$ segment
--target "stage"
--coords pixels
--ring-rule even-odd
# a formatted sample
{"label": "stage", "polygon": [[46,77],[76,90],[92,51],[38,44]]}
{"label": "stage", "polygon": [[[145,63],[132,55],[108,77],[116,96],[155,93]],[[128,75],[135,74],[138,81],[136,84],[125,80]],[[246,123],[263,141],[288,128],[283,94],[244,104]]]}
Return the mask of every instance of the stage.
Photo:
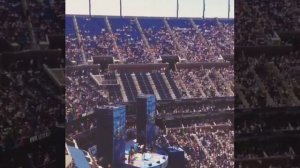
{"label": "stage", "polygon": [[[144,153],[138,152],[137,145],[135,141],[134,139],[134,141],[130,141],[126,142],[125,157],[126,158],[125,163],[129,168],[166,168],[168,164],[168,156],[166,155],[160,155],[162,154],[148,152]],[[131,159],[131,162],[129,163],[128,164],[129,152],[132,146],[136,152],[135,152]]]}

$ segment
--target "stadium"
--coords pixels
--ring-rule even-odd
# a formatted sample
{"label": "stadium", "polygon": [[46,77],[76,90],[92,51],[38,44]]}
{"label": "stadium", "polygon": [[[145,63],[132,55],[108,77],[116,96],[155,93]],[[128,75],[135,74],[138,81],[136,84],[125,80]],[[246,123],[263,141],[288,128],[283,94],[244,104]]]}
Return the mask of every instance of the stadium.
{"label": "stadium", "polygon": [[[66,15],[66,104],[66,154],[72,157],[73,164],[85,167],[170,167],[174,168],[223,167],[234,167],[233,133],[234,87],[233,59],[234,45],[234,18],[228,18],[228,1],[223,4],[226,10],[223,14],[223,18],[211,17],[186,17],[130,16],[126,16],[126,1],[122,2],[124,6],[122,17],[111,15],[98,15],[94,14],[98,9],[95,1],[91,1],[89,11],[92,13],[70,14]],[[107,131],[112,129],[117,129],[120,135]],[[125,127],[123,131],[114,122]],[[73,2],[68,2],[66,10],[71,6]],[[122,118],[123,113],[121,109],[125,110],[126,115]],[[109,118],[107,110],[112,110]],[[143,119],[143,113],[147,113],[147,117]],[[211,4],[207,3],[207,11]]]}
{"label": "stadium", "polygon": [[300,2],[296,0],[276,1],[253,1],[195,0],[69,0],[65,1],[55,0],[1,0],[0,5],[0,83],[0,168],[52,168],[65,167],[70,168],[127,167],[212,168],[216,167],[277,168],[287,167],[296,168],[300,166],[299,79],[299,32],[300,28],[299,15]]}

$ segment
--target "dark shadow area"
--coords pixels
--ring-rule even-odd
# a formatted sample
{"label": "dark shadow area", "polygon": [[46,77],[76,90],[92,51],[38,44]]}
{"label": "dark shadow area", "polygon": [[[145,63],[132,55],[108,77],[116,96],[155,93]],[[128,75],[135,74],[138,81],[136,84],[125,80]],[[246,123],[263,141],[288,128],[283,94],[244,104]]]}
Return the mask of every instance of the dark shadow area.
{"label": "dark shadow area", "polygon": [[[37,1],[25,0],[5,0],[0,2],[1,9],[0,10],[1,19],[0,24],[0,92],[0,168],[31,168],[46,167],[52,168],[65,166],[64,135],[65,106],[64,99],[64,69],[65,64],[64,53],[64,40],[61,38],[52,39],[50,35],[56,35],[62,37],[64,33],[65,11],[65,5],[64,1],[54,0]],[[53,47],[53,43],[60,44]]]}
{"label": "dark shadow area", "polygon": [[235,72],[235,167],[295,167],[300,165],[299,159],[300,153],[300,148],[299,143],[300,133],[299,110],[300,105],[299,84],[299,67],[300,63],[299,46],[299,15],[296,11],[299,6],[299,2],[294,0],[284,1],[243,1],[235,1],[235,64],[234,68]]}

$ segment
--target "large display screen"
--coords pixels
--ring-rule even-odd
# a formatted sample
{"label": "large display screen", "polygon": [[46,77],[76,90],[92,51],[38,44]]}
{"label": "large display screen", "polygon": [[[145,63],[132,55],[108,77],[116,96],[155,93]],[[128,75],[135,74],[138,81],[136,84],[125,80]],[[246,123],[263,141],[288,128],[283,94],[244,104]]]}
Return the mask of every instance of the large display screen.
{"label": "large display screen", "polygon": [[155,123],[155,117],[156,105],[155,96],[149,96],[147,100],[147,123]]}
{"label": "large display screen", "polygon": [[147,102],[147,120],[146,129],[147,135],[146,139],[148,146],[152,146],[154,141],[155,135],[155,118],[156,106],[156,102],[155,97],[156,96],[152,95],[148,97]]}
{"label": "large display screen", "polygon": [[[124,108],[120,108],[114,109],[113,114],[114,112],[113,122],[113,126],[114,126],[113,130],[113,134],[114,156],[115,163],[119,163],[120,164],[124,163],[125,153],[125,136],[126,132],[125,128],[126,120],[126,115],[125,106]],[[122,166],[120,165],[114,165],[117,166]]]}

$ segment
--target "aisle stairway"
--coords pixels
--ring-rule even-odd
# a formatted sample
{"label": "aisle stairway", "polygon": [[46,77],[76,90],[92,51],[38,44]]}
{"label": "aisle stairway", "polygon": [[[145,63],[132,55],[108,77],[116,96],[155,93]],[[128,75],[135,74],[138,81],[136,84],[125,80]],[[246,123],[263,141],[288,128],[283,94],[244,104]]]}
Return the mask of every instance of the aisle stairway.
{"label": "aisle stairway", "polygon": [[271,107],[275,105],[274,101],[271,97],[267,89],[264,85],[259,76],[258,76],[252,66],[250,69],[250,71],[254,76],[256,82],[257,80],[257,82],[261,89],[262,90],[265,92],[267,102],[267,106],[271,106]]}
{"label": "aisle stairway", "polygon": [[137,72],[139,73],[135,73],[135,76],[139,84],[141,91],[145,94],[154,94],[154,92],[152,88],[151,89],[151,85],[146,75],[146,73],[142,72]]}
{"label": "aisle stairway", "polygon": [[197,88],[200,92],[202,96],[202,98],[206,98],[207,96],[202,89],[203,86],[200,85],[199,82],[200,84],[198,77],[193,73],[190,74],[193,80],[198,82],[194,84],[198,85],[197,86]]}
{"label": "aisle stairway", "polygon": [[181,54],[177,56],[182,56],[184,54],[183,51],[183,50],[178,41],[175,35],[174,34],[174,33],[171,28],[166,19],[165,17],[163,20],[166,27],[171,36],[173,41],[174,41],[175,45],[175,46],[179,52]]}
{"label": "aisle stairway", "polygon": [[234,96],[234,92],[231,90],[231,86],[226,82],[222,74],[218,71],[216,72],[218,73],[216,73],[219,79],[221,79],[222,82],[226,87],[228,91],[228,95],[233,96]]}
{"label": "aisle stairway", "polygon": [[137,91],[138,95],[142,94],[142,92],[139,84],[136,76],[135,73],[132,73],[131,76],[132,78]]}
{"label": "aisle stairway", "polygon": [[135,18],[135,22],[140,33],[145,46],[149,49],[150,49],[150,46],[148,41],[145,35],[139,22],[137,18]]}
{"label": "aisle stairway", "polygon": [[162,75],[161,77],[161,73],[155,72],[150,74],[152,75],[151,76],[158,92],[160,95],[161,99],[165,100],[169,100],[172,99],[167,87],[163,80]]}
{"label": "aisle stairway", "polygon": [[163,80],[167,87],[170,94],[172,98],[172,99],[176,99],[176,97],[170,84],[165,74],[166,73],[161,73]]}
{"label": "aisle stairway", "polygon": [[175,82],[174,79],[169,72],[165,74],[166,77],[174,93],[177,99],[178,97],[178,99],[181,98],[181,94],[178,88],[178,87]]}
{"label": "aisle stairway", "polygon": [[219,97],[221,96],[219,92],[218,91],[218,90],[215,85],[215,84],[208,75],[206,78],[206,80],[207,78],[210,83],[210,87],[211,86],[214,88],[216,96]]}
{"label": "aisle stairway", "polygon": [[236,93],[239,97],[242,103],[245,107],[245,108],[249,108],[250,106],[247,100],[246,99],[244,94],[239,90],[241,90],[240,87],[242,87],[238,84],[235,85],[236,89],[235,87],[236,90]]}
{"label": "aisle stairway", "polygon": [[85,53],[83,49],[83,46],[81,45],[82,43],[81,37],[79,31],[80,33],[79,27],[77,21],[77,19],[74,15],[73,20],[75,28],[78,41],[81,53],[82,53],[83,61],[85,65],[87,62]]}
{"label": "aisle stairway", "polygon": [[161,100],[161,98],[160,94],[159,94],[155,84],[154,83],[153,79],[151,77],[150,73],[147,73],[146,75],[148,80],[149,80],[151,87],[154,92],[154,96],[155,95],[157,100]]}
{"label": "aisle stairway", "polygon": [[124,86],[120,76],[120,74],[116,73],[117,84],[118,83],[120,85],[121,95],[124,102],[128,102],[128,98],[126,94]]}
{"label": "aisle stairway", "polygon": [[115,50],[116,50],[118,54],[118,58],[121,60],[123,60],[121,62],[124,60],[119,51],[119,49],[115,38],[113,33],[112,28],[109,22],[108,17],[105,17],[105,22],[109,32],[112,38],[113,42],[113,46]]}

